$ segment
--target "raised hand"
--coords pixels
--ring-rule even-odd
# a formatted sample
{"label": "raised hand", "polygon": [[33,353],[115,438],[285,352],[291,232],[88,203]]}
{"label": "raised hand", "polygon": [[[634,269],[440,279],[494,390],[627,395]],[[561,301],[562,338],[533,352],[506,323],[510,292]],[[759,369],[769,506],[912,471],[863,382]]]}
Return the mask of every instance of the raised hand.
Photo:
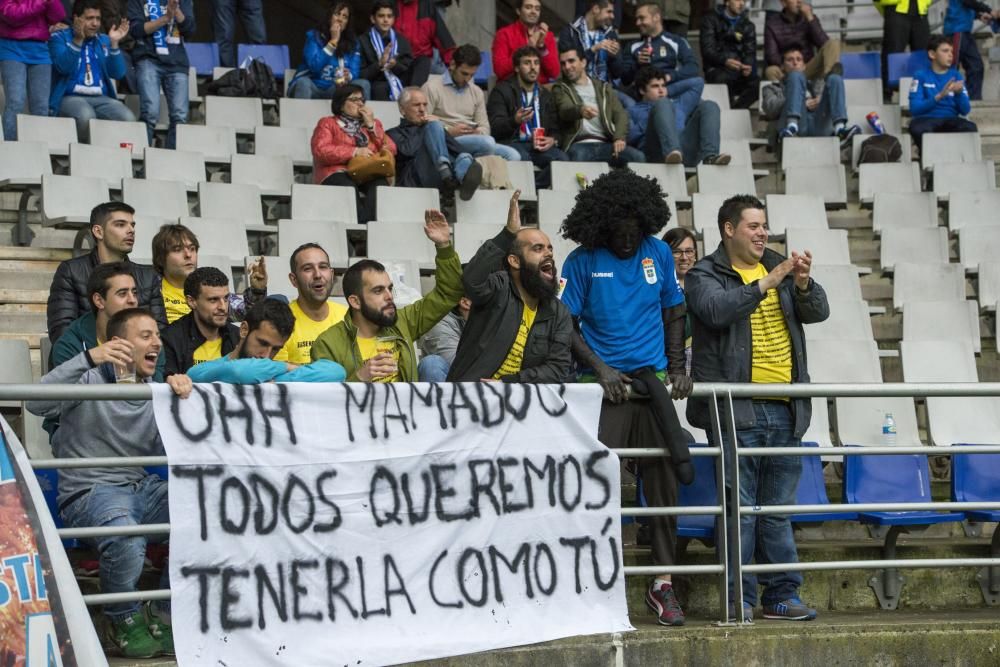
{"label": "raised hand", "polygon": [[248,268],[248,279],[252,288],[256,290],[261,290],[266,289],[268,282],[268,275],[265,261],[262,255]]}
{"label": "raised hand", "polygon": [[424,231],[427,238],[433,242],[437,248],[442,248],[447,247],[451,242],[451,232],[449,223],[441,211],[432,209],[427,209],[424,214],[425,220]]}
{"label": "raised hand", "polygon": [[800,289],[804,290],[808,288],[812,259],[812,255],[809,250],[805,250],[801,253],[792,250],[791,256],[793,263],[793,273],[796,286]]}
{"label": "raised hand", "polygon": [[113,48],[117,46],[119,42],[127,36],[129,28],[129,21],[123,18],[117,25],[111,27],[108,33],[109,39]]}
{"label": "raised hand", "polygon": [[506,230],[513,234],[517,234],[521,227],[520,212],[518,202],[521,192],[519,189],[514,191],[510,199],[506,225]]}

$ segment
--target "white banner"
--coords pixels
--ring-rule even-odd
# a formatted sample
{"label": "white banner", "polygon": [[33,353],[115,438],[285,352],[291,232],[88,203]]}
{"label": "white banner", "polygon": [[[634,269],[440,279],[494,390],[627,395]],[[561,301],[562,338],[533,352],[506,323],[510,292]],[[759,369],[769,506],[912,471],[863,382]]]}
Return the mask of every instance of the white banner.
{"label": "white banner", "polygon": [[331,384],[197,385],[188,400],[175,399],[164,384],[154,390],[156,418],[170,460],[171,572],[173,633],[180,665],[370,665],[391,664],[539,642],[568,636],[632,630],[627,615],[621,539],[619,459],[595,439],[602,395],[599,385],[516,385],[486,382],[463,384]]}

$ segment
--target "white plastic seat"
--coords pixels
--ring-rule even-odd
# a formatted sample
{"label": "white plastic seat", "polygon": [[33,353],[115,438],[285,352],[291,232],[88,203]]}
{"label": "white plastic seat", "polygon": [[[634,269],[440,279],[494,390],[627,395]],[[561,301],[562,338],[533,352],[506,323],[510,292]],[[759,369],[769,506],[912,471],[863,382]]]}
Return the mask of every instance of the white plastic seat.
{"label": "white plastic seat", "polygon": [[691,199],[687,187],[687,177],[683,165],[679,164],[671,165],[656,163],[630,163],[629,168],[638,175],[651,177],[656,180],[667,195],[667,201],[673,203],[672,213],[676,213],[676,203],[689,203]]}
{"label": "white plastic seat", "polygon": [[[368,223],[367,253],[370,258],[381,261],[385,259],[408,259],[416,261],[423,268],[433,268],[435,255],[434,245],[425,237],[422,223],[377,220]],[[421,220],[423,216],[423,208],[419,213]]]}
{"label": "white plastic seat", "polygon": [[845,265],[834,265],[816,264],[812,266],[810,274],[815,281],[821,285],[831,301],[863,301],[863,294],[857,272],[854,267]]}
{"label": "white plastic seat", "polygon": [[113,148],[86,144],[74,143],[69,145],[69,162],[70,174],[74,176],[95,176],[104,180],[109,188],[116,190],[120,188],[122,179],[134,177],[131,156],[127,150],[120,148]]}
{"label": "white plastic seat", "polygon": [[[4,370],[4,383],[29,384],[34,384],[29,345],[27,341],[22,339],[0,339],[0,365]],[[22,408],[22,402],[4,400],[0,402],[0,407],[9,408]]]}
{"label": "white plastic seat", "polygon": [[731,109],[727,110],[720,110],[720,140],[732,140],[737,139],[750,141],[750,143],[765,143],[765,140],[756,138],[754,134],[749,110],[745,109]]}
{"label": "white plastic seat", "polygon": [[883,230],[892,229],[909,230],[913,229],[938,227],[938,211],[936,197],[931,192],[907,193],[875,192],[873,200],[873,231],[879,235]]}
{"label": "white plastic seat", "polygon": [[40,184],[42,175],[52,173],[51,162],[46,144],[39,142],[17,141],[13,142],[0,142],[0,188],[19,187]]}
{"label": "white plastic seat", "polygon": [[540,228],[547,231],[558,230],[575,205],[576,193],[564,190],[539,190],[538,211]]}
{"label": "white plastic seat", "polygon": [[235,218],[243,221],[247,230],[256,231],[264,227],[264,220],[259,188],[255,185],[243,184],[228,184],[203,181],[198,186],[199,209],[201,217],[212,218]]}
{"label": "white plastic seat", "polygon": [[701,231],[702,239],[702,250],[698,253],[698,257],[702,257],[715,251],[721,242],[721,233],[717,225],[708,225]]}
{"label": "white plastic seat", "polygon": [[794,227],[802,229],[829,229],[824,200],[820,195],[807,194],[769,194],[766,199],[767,213],[767,219],[771,235],[776,236],[783,236],[788,227]]}
{"label": "white plastic seat", "polygon": [[[421,188],[386,186],[379,186],[376,192],[377,211],[376,219],[382,222],[420,222],[421,230],[425,209],[440,210],[440,198],[439,191],[434,188]],[[391,257],[406,257],[406,255],[391,255]]]}
{"label": "white plastic seat", "polygon": [[975,271],[980,263],[995,262],[1000,255],[1000,227],[984,226],[964,227],[959,233],[959,251],[960,261],[967,271]]}
{"label": "white plastic seat", "polygon": [[960,301],[966,299],[966,286],[964,268],[959,264],[914,263],[908,262],[896,262],[893,277],[893,307],[897,310],[903,310],[907,303],[930,301]]}
{"label": "white plastic seat", "polygon": [[130,178],[122,180],[122,199],[136,209],[136,217],[148,217],[173,220],[189,215],[185,185],[178,181],[161,181],[150,179],[139,179]]}
{"label": "white plastic seat", "polygon": [[132,143],[132,159],[142,159],[144,150],[148,145],[148,137],[145,123],[139,122],[131,122],[112,120],[91,119],[89,123],[90,145],[120,148],[122,143]]}
{"label": "white plastic seat", "polygon": [[843,165],[838,163],[824,166],[802,166],[794,168],[786,172],[785,194],[813,194],[821,196],[827,206],[844,207],[847,202],[847,195],[846,174]]}
{"label": "white plastic seat", "polygon": [[909,91],[912,85],[913,77],[909,76],[902,76],[899,78],[898,99],[898,103],[902,111],[906,111],[909,110]]}
{"label": "white plastic seat", "polygon": [[279,100],[279,117],[280,127],[287,128],[295,127],[305,129],[310,136],[321,118],[331,115],[331,109],[330,102],[326,100],[310,100],[284,97]]}
{"label": "white plastic seat", "polygon": [[590,183],[600,176],[610,171],[610,166],[605,162],[588,162],[556,161],[551,164],[551,189],[578,192],[582,189],[576,174],[582,174]]}
{"label": "white plastic seat", "polygon": [[809,249],[813,256],[813,264],[851,265],[851,261],[847,234],[847,230],[841,229],[806,229],[790,227],[786,229],[786,246],[789,256],[792,251],[802,252]]}
{"label": "white plastic seat", "polygon": [[331,220],[353,225],[357,224],[356,198],[354,188],[346,186],[329,186],[294,183],[291,190],[291,219],[314,220]]}
{"label": "white plastic seat", "polygon": [[478,224],[491,226],[495,233],[499,233],[499,228],[505,225],[512,191],[507,190],[477,190],[470,200],[465,201],[457,197],[455,201],[456,211],[456,225]]}
{"label": "white plastic seat", "polygon": [[109,201],[109,191],[104,179],[93,176],[71,176],[44,174],[42,178],[42,192],[40,208],[43,225],[61,227],[89,227],[91,210],[96,206]]}
{"label": "white plastic seat", "polygon": [[860,300],[839,300],[828,297],[830,313],[829,317],[822,322],[803,325],[806,340],[856,340],[874,340],[874,335],[871,320],[867,303]]}
{"label": "white plastic seat", "polygon": [[254,141],[254,154],[258,156],[285,157],[290,158],[296,167],[311,167],[313,163],[310,142],[311,132],[299,127],[282,127],[261,125],[255,128]]}
{"label": "white plastic seat", "polygon": [[346,227],[342,222],[323,220],[283,219],[278,221],[278,254],[284,256],[291,256],[298,247],[306,243],[317,243],[326,251],[330,258],[331,265],[338,268],[347,268],[349,261]]}
{"label": "white plastic seat", "polygon": [[60,156],[65,156],[69,154],[71,144],[78,143],[78,138],[75,119],[67,117],[59,117],[39,116],[27,114],[17,114],[17,141],[41,142],[47,144],[50,154]]}
{"label": "white plastic seat", "polygon": [[729,195],[712,193],[703,193],[699,192],[692,195],[692,217],[694,230],[700,234],[704,234],[706,228],[717,229],[718,225],[718,215],[722,205]]}
{"label": "white plastic seat", "polygon": [[274,156],[238,154],[232,157],[231,170],[231,184],[256,185],[263,196],[290,197],[292,185],[294,181],[294,169],[291,158],[286,156]]}
{"label": "white plastic seat", "polygon": [[231,156],[237,153],[236,131],[230,127],[184,124],[177,125],[177,149],[202,153],[206,162],[218,164],[230,164]]}
{"label": "white plastic seat", "polygon": [[180,181],[190,191],[196,191],[198,182],[206,179],[205,157],[199,152],[153,148],[146,148],[144,153],[145,175],[147,179]]}
{"label": "white plastic seat", "polygon": [[852,104],[848,98],[847,112],[848,116],[848,124],[858,124],[863,134],[872,135],[874,131],[869,124],[866,117],[869,112],[877,112],[886,133],[898,135],[902,132],[901,111],[898,105],[874,104]]}
{"label": "white plastic seat", "polygon": [[854,105],[881,105],[882,101],[882,87],[881,80],[877,78],[868,78],[864,79],[844,79],[845,96],[848,103]]}
{"label": "white plastic seat", "polygon": [[[155,125],[155,130],[160,131],[166,131],[169,127],[169,108],[164,93],[159,93],[159,112],[157,121]],[[141,118],[141,104],[139,95],[128,94],[124,96],[124,103],[133,113],[136,118]]]}
{"label": "white plastic seat", "polygon": [[875,192],[912,193],[917,193],[921,191],[920,175],[918,164],[912,162],[908,163],[871,163],[859,165],[859,197],[862,204],[872,204]]}
{"label": "white plastic seat", "polygon": [[368,100],[365,105],[371,109],[375,118],[381,122],[384,130],[392,129],[398,126],[401,121],[401,114],[397,102],[393,101],[382,101]]}
{"label": "white plastic seat", "polygon": [[216,96],[208,95],[205,99],[205,124],[211,126],[218,126],[234,128],[237,133],[252,134],[256,126],[263,125],[263,110],[260,98],[245,98]]}
{"label": "white plastic seat", "polygon": [[[726,140],[720,140],[720,153],[728,154],[731,158],[730,165],[743,165],[753,167],[752,153],[749,140],[745,139],[728,139]],[[766,174],[766,170],[755,170],[755,176],[762,173]]]}
{"label": "white plastic seat", "polygon": [[1000,190],[987,190],[975,192],[964,192],[961,196],[952,198],[948,201],[948,226],[951,232],[955,232],[969,226],[1000,226]]}
{"label": "white plastic seat", "polygon": [[455,248],[462,262],[467,262],[471,260],[484,242],[495,237],[498,232],[492,227],[484,225],[469,224],[463,225],[459,224],[454,227],[454,238]]}
{"label": "white plastic seat", "polygon": [[977,354],[981,351],[981,344],[978,307],[977,302],[963,299],[956,300],[936,301],[916,301],[908,303],[903,316],[903,340],[923,341],[967,340]]}
{"label": "white plastic seat", "polygon": [[927,228],[899,229],[886,229],[882,231],[880,249],[880,263],[883,270],[891,272],[897,262],[913,262],[929,264],[947,264],[949,260],[948,233],[944,227],[929,227]]}
{"label": "white plastic seat", "polygon": [[[830,436],[830,418],[827,399],[823,397],[813,397],[811,401],[812,407],[812,414],[809,426],[801,439],[802,443],[812,442],[821,447],[832,447],[837,445]],[[842,460],[841,456],[823,456],[821,460]]]}
{"label": "white plastic seat", "polygon": [[521,190],[520,201],[536,201],[537,197],[534,167],[531,161],[506,162],[509,179],[514,189]]}
{"label": "white plastic seat", "polygon": [[976,162],[947,163],[937,162],[933,168],[933,189],[938,198],[949,200],[952,194],[996,190],[996,173],[993,159]]}
{"label": "white plastic seat", "polygon": [[943,133],[929,132],[923,135],[921,151],[921,165],[923,170],[930,170],[937,164],[941,163],[945,164],[969,162],[978,162],[982,160],[981,140],[979,132]]}
{"label": "white plastic seat", "polygon": [[721,111],[726,111],[730,110],[730,100],[727,86],[724,84],[717,84],[705,83],[701,98],[702,101],[713,101],[717,103]]}
{"label": "white plastic seat", "polygon": [[[862,143],[873,135],[858,134],[852,138],[851,159],[851,164],[854,171],[858,171]],[[901,148],[900,162],[907,163],[912,162],[912,141],[911,136],[907,133],[903,133],[894,136],[899,140]]]}
{"label": "white plastic seat", "polygon": [[831,136],[829,137],[791,137],[784,140],[781,145],[781,169],[787,172],[791,169],[802,167],[812,167],[834,165],[840,166],[840,143],[837,137]]}
{"label": "white plastic seat", "polygon": [[[298,298],[298,290],[291,283],[288,277],[290,270],[290,256],[281,255],[277,256],[264,256],[265,263],[270,276],[275,276],[268,281],[268,295],[281,295],[285,297],[291,302]],[[259,256],[247,256],[244,260],[244,265],[248,265],[257,260]]]}
{"label": "white plastic seat", "polygon": [[756,194],[756,186],[752,171],[749,166],[733,165],[724,166],[699,164],[697,167],[698,193],[715,193],[730,196],[738,194]]}
{"label": "white plastic seat", "polygon": [[244,223],[241,219],[235,218],[184,217],[180,219],[180,223],[190,228],[198,239],[200,244],[199,257],[203,254],[210,256],[227,257],[230,266],[242,266],[245,258],[249,253],[246,231]]}

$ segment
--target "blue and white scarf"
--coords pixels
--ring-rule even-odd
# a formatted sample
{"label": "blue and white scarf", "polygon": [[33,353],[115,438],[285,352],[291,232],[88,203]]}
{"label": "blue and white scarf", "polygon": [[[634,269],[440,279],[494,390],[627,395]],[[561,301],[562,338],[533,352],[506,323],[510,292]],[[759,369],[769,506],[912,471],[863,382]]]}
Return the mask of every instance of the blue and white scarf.
{"label": "blue and white scarf", "polygon": [[608,82],[607,52],[603,50],[599,51],[595,54],[592,50],[594,45],[606,39],[611,29],[598,29],[594,31],[590,31],[587,26],[585,17],[580,16],[571,26],[580,38],[586,55],[588,77]]}
{"label": "blue and white scarf", "polygon": [[[168,29],[173,27],[173,20],[166,26],[164,26],[152,33],[154,43],[157,55],[165,55],[169,54],[169,50],[167,42]],[[156,21],[160,19],[162,15],[162,10],[158,0],[146,0],[145,4],[147,17],[151,21]]]}
{"label": "blue and white scarf", "polygon": [[537,82],[534,86],[533,94],[530,100],[522,88],[520,92],[521,98],[521,108],[531,107],[534,113],[530,118],[521,123],[519,131],[519,139],[522,141],[532,141],[534,128],[540,127],[540,91]]}
{"label": "blue and white scarf", "polygon": [[[390,88],[390,100],[397,100],[403,89],[403,83],[387,66],[383,71]],[[369,34],[371,42],[377,58],[381,59],[386,46],[383,42],[382,35],[374,25],[370,30]],[[390,42],[387,48],[390,48],[390,60],[396,57],[398,53],[398,44],[395,31],[390,29],[389,34]]]}

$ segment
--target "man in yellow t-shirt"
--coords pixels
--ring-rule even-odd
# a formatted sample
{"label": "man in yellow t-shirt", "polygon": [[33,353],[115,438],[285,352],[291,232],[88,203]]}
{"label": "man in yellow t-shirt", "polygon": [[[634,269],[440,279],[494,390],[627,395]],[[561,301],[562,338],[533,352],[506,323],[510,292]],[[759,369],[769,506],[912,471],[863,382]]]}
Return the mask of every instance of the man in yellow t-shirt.
{"label": "man in yellow t-shirt", "polygon": [[329,256],[322,247],[314,243],[307,243],[297,248],[291,256],[289,280],[298,291],[298,297],[290,304],[295,320],[294,330],[282,349],[274,358],[278,361],[285,361],[298,364],[308,364],[311,360],[311,349],[316,339],[325,331],[342,320],[347,312],[347,306],[330,300],[336,277],[329,261]]}
{"label": "man in yellow t-shirt", "polygon": [[240,330],[229,322],[228,308],[230,291],[228,277],[218,269],[211,267],[202,267],[190,272],[184,283],[184,293],[190,312],[166,327],[162,336],[163,349],[166,357],[165,375],[186,373],[192,366],[217,359],[230,353],[240,341]]}

